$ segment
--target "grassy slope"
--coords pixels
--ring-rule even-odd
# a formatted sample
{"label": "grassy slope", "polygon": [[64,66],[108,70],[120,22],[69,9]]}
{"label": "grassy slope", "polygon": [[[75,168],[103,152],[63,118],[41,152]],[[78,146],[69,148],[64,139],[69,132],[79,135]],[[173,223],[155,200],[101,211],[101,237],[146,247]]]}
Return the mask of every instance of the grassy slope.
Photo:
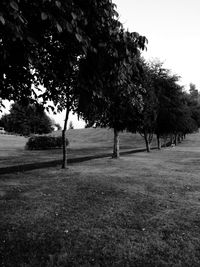
{"label": "grassy slope", "polygon": [[200,183],[199,176],[200,166],[199,161],[200,153],[199,134],[191,136],[176,148],[169,148],[149,153],[139,153],[114,160],[108,158],[95,160],[71,166],[69,170],[52,169],[40,170],[14,175],[4,175],[0,181],[0,233],[0,261],[3,266],[117,266],[200,266]]}
{"label": "grassy slope", "polygon": [[[31,163],[35,162],[48,161],[62,158],[62,153],[61,149],[41,151],[27,151],[23,149],[27,140],[26,138],[18,136],[0,135],[0,167],[9,166],[20,164]],[[67,131],[67,136],[70,142],[69,151],[69,157],[79,157],[81,156],[99,154],[104,152],[108,152],[112,153],[113,139],[113,134],[112,130],[104,129],[91,129],[81,129],[71,130]],[[127,149],[142,148],[144,147],[144,142],[140,135],[135,135],[128,133],[121,133],[121,150]],[[55,135],[61,135],[61,132],[56,132]]]}

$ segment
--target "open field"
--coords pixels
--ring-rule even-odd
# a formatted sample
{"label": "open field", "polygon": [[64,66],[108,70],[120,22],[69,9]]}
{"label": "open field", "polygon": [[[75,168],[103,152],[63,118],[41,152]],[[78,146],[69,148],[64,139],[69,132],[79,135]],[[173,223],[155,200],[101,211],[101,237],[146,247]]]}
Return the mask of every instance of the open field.
{"label": "open field", "polygon": [[[58,160],[62,158],[62,153],[61,149],[48,150],[40,151],[28,151],[24,149],[26,143],[28,139],[20,136],[4,135],[0,135],[0,168],[3,167],[31,163],[44,162],[54,160]],[[112,153],[113,139],[113,131],[108,129],[96,129],[88,128],[90,129],[85,129],[67,130],[67,136],[70,142],[70,145],[68,151],[68,157],[73,158],[82,156],[97,155],[104,153]],[[124,150],[140,148],[144,148],[145,146],[143,138],[137,134],[125,133],[121,133],[121,150]],[[56,135],[61,135],[61,131],[53,133]]]}
{"label": "open field", "polygon": [[1,266],[96,266],[200,266],[200,160],[200,134],[190,135],[179,147],[163,149],[149,154],[143,152],[123,157],[117,161],[109,158],[99,159],[73,165],[67,170],[52,168],[8,175],[2,175],[0,179],[0,260]]}

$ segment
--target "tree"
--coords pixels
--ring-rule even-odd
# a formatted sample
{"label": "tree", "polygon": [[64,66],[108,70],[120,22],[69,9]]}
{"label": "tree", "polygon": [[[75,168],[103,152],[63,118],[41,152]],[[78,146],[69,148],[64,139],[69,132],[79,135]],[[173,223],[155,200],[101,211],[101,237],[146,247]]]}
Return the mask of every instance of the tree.
{"label": "tree", "polygon": [[[119,132],[125,130],[127,125],[126,120],[130,109],[137,105],[137,98],[139,98],[138,88],[136,85],[140,71],[139,64],[140,49],[144,49],[146,40],[147,39],[136,33],[131,33],[120,29],[110,36],[112,37],[111,42],[106,45],[101,44],[97,54],[91,53],[81,65],[80,65],[82,77],[79,87],[81,88],[79,96],[79,113],[90,126],[94,124],[97,126],[113,128],[114,132],[113,158],[119,158]],[[89,72],[90,77],[87,76]]]}
{"label": "tree", "polygon": [[[1,99],[18,100],[22,99],[25,104],[38,98],[35,91],[41,83],[46,89],[42,95],[44,102],[52,100],[58,111],[66,109],[66,117],[63,132],[63,142],[65,142],[66,127],[68,119],[69,113],[74,107],[76,100],[74,92],[74,74],[77,73],[79,59],[87,56],[88,51],[96,52],[99,44],[106,43],[109,39],[113,29],[120,24],[117,20],[117,14],[115,10],[115,5],[109,0],[97,0],[89,1],[75,0],[69,1],[65,0],[49,1],[43,0],[39,1],[13,0],[2,0],[0,5],[2,12],[0,15],[0,43],[2,50],[0,57],[0,77]],[[63,145],[63,168],[66,166],[66,156],[65,145]],[[35,87],[31,86],[33,83]]]}
{"label": "tree", "polygon": [[189,89],[191,101],[192,100],[196,102],[200,101],[199,100],[199,94],[197,88],[196,90],[196,85],[192,83],[190,83],[190,89]]}
{"label": "tree", "polygon": [[157,82],[157,85],[160,89],[158,97],[159,104],[158,109],[158,113],[156,125],[156,132],[157,136],[168,135],[174,135],[175,143],[177,138],[178,133],[183,131],[184,123],[185,125],[186,118],[190,118],[187,114],[187,108],[185,105],[183,96],[183,89],[178,83],[179,77],[175,75],[170,75],[169,71],[166,70]]}
{"label": "tree", "polygon": [[[69,113],[71,111],[77,110],[77,106],[78,96],[75,90],[79,73],[79,69],[80,61],[84,61],[90,53],[98,53],[99,44],[103,41],[107,42],[110,38],[111,33],[111,28],[114,29],[120,24],[115,18],[116,14],[114,7],[116,7],[108,0],[102,0],[100,1],[89,1],[89,7],[80,1],[81,14],[82,12],[85,16],[86,25],[83,25],[84,31],[84,35],[76,34],[67,34],[64,32],[58,36],[51,33],[49,37],[44,50],[38,51],[46,56],[38,56],[41,58],[42,62],[37,69],[39,74],[40,80],[46,89],[45,93],[42,96],[44,101],[52,100],[58,111],[66,110],[66,116],[62,134],[64,143],[66,139],[66,132]],[[62,168],[65,168],[66,164],[66,147],[63,142],[63,159]],[[78,14],[73,13],[73,16],[78,16],[80,9]]]}
{"label": "tree", "polygon": [[10,113],[5,115],[1,118],[1,122],[3,125],[6,131],[11,132],[12,132],[24,135],[37,134],[45,134],[49,133],[53,130],[52,127],[52,122],[50,118],[46,115],[42,106],[31,104],[33,105],[27,105],[26,107],[18,103],[15,103],[11,105]]}
{"label": "tree", "polygon": [[150,152],[150,147],[155,131],[158,103],[157,95],[155,85],[155,81],[158,74],[158,63],[154,62],[147,62],[142,58],[140,58],[140,67],[141,69],[139,79],[136,86],[138,87],[139,99],[139,104],[130,110],[128,115],[127,126],[127,130],[133,133],[138,132],[144,138],[147,152]]}

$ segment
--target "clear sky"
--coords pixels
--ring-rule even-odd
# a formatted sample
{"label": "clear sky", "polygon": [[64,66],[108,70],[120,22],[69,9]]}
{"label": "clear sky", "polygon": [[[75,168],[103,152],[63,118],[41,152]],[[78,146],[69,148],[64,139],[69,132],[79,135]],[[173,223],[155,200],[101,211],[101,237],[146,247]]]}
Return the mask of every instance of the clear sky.
{"label": "clear sky", "polygon": [[129,31],[135,31],[142,35],[144,35],[148,38],[147,52],[143,52],[143,56],[146,58],[159,58],[162,62],[166,62],[164,66],[172,70],[172,72],[181,76],[182,80],[181,84],[185,85],[187,89],[191,82],[195,84],[200,91],[200,20],[200,0],[112,0],[117,6],[117,10],[120,16],[120,21],[123,23],[124,27],[129,29]]}

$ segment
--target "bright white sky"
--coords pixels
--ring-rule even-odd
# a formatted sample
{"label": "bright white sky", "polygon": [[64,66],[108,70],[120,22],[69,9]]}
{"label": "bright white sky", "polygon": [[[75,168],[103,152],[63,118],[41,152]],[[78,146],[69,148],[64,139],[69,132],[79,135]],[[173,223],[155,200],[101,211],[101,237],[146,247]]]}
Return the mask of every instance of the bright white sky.
{"label": "bright white sky", "polygon": [[[120,16],[119,20],[123,23],[125,29],[131,31],[135,31],[142,35],[144,35],[148,38],[147,52],[143,52],[143,56],[148,59],[157,58],[164,62],[164,66],[172,70],[172,72],[182,77],[181,83],[187,90],[189,87],[189,83],[194,83],[200,91],[200,66],[200,0],[112,0],[117,6],[117,10]],[[84,123],[81,121],[77,121],[76,117],[71,115],[69,120],[73,121],[75,128],[80,128],[84,127]],[[53,117],[63,126],[64,114],[59,114]]]}
{"label": "bright white sky", "polygon": [[192,81],[200,90],[200,66],[200,0],[112,0],[117,6],[117,10],[120,16],[119,20],[123,23],[124,27],[129,29],[129,31],[135,31],[142,35],[146,36],[149,42],[147,46],[147,52],[143,52],[143,56],[146,58],[157,58],[166,63],[163,65],[172,70],[172,72],[182,77],[181,85],[186,85],[186,89]]}

